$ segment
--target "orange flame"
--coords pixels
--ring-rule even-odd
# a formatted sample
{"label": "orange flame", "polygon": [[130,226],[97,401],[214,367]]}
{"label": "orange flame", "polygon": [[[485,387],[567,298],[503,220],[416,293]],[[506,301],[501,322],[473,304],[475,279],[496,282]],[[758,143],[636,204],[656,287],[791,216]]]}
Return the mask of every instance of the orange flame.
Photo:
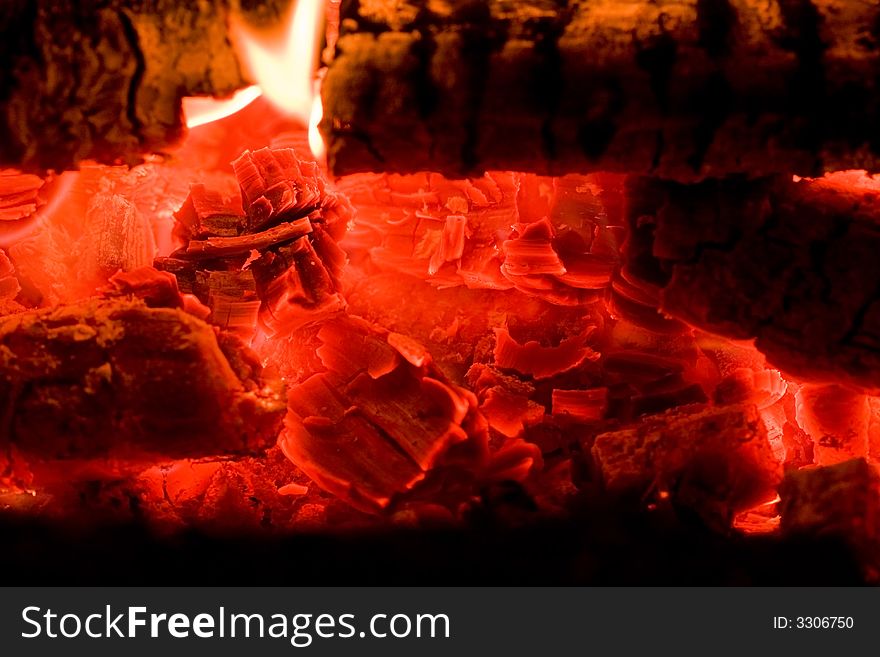
{"label": "orange flame", "polygon": [[324,20],[325,4],[324,0],[297,0],[288,15],[281,23],[281,28],[269,31],[258,31],[240,21],[235,21],[230,27],[231,37],[251,78],[256,82],[265,98],[282,113],[296,118],[310,127],[310,145],[315,156],[320,156],[324,146],[317,132],[316,115],[320,119],[321,110],[319,97],[315,92],[315,73],[318,63],[320,40]]}
{"label": "orange flame", "polygon": [[323,109],[322,100],[319,92],[315,92],[311,113],[308,126],[308,139],[310,148],[314,157],[319,160],[323,158],[326,152],[326,148],[318,127],[323,117]]}
{"label": "orange flame", "polygon": [[249,105],[261,96],[262,92],[259,86],[253,85],[238,91],[229,98],[225,99],[219,99],[211,97],[185,97],[182,104],[186,124],[189,129],[212,122],[217,121],[236,113]]}
{"label": "orange flame", "polygon": [[313,155],[320,160],[326,149],[317,127],[322,117],[323,111],[315,75],[318,62],[326,8],[324,0],[295,0],[285,17],[279,22],[279,26],[269,30],[259,30],[234,17],[230,24],[230,37],[248,75],[256,84],[238,91],[231,98],[221,99],[209,97],[187,97],[183,99],[183,109],[187,127],[192,128],[219,120],[237,113],[262,96],[281,113],[299,120],[309,131],[309,144]]}

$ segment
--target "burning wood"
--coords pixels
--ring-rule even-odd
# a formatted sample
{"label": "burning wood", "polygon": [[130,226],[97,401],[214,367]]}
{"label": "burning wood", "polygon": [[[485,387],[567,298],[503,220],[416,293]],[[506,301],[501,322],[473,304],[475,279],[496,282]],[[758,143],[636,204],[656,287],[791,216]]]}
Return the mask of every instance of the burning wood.
{"label": "burning wood", "polygon": [[196,294],[212,308],[214,322],[222,326],[234,327],[245,335],[252,333],[254,304],[259,303],[258,318],[263,329],[270,335],[291,331],[306,322],[314,321],[345,306],[337,287],[346,256],[335,243],[345,232],[353,211],[348,200],[332,191],[315,163],[299,159],[292,149],[266,149],[247,151],[233,163],[242,197],[225,196],[221,191],[195,184],[187,200],[177,213],[175,233],[184,245],[169,257],[156,260],[158,268],[172,272],[185,283],[184,289]]}
{"label": "burning wood", "polygon": [[434,466],[463,460],[480,469],[486,457],[486,424],[476,409],[477,401],[473,394],[450,382],[433,364],[430,355],[418,344],[404,336],[387,332],[355,317],[341,317],[324,323],[318,333],[318,354],[325,371],[313,374],[290,389],[288,414],[280,444],[286,456],[323,487],[362,509],[371,510],[388,506],[394,497],[413,488]]}
{"label": "burning wood", "polygon": [[237,189],[232,193],[223,193],[227,190],[209,188],[203,183],[192,183],[190,187],[189,195],[184,203],[175,213],[174,235],[185,244],[192,240],[204,240],[213,237],[234,237],[242,233],[244,214],[242,208],[242,202]]}
{"label": "burning wood", "polygon": [[544,347],[534,340],[521,345],[512,338],[506,329],[496,330],[496,344],[494,352],[495,365],[503,369],[511,369],[539,380],[567,372],[581,365],[587,360],[597,360],[601,355],[586,345],[595,327],[591,327],[583,333],[561,341],[558,346]]}
{"label": "burning wood", "polygon": [[124,487],[128,493],[137,497],[150,525],[166,531],[174,531],[182,527],[193,527],[238,536],[244,531],[266,533],[287,533],[291,526],[312,531],[343,523],[351,526],[363,521],[361,514],[331,499],[313,484],[284,456],[279,448],[271,447],[264,455],[217,459],[183,460],[150,467],[125,482]]}
{"label": "burning wood", "polygon": [[[311,68],[289,69],[314,42],[281,17],[287,0],[249,7],[209,0],[193,7],[113,1],[14,6],[3,16],[16,36],[0,46],[0,159],[29,168],[73,165],[86,158],[130,162],[181,134],[180,94],[225,93],[252,81],[247,98],[262,96],[238,115],[199,128],[173,157],[153,157],[133,168],[90,163],[57,177],[0,171],[0,223],[11,226],[38,217],[27,233],[0,232],[0,337],[0,506],[54,523],[109,519],[165,532],[187,528],[253,536],[346,526],[515,524],[600,506],[725,536],[733,530],[844,537],[876,575],[880,401],[865,394],[880,391],[879,182],[854,172],[807,180],[791,177],[845,165],[879,169],[876,86],[880,8],[869,2],[516,2],[349,2],[343,8],[339,41],[322,89],[331,171],[354,174],[330,183],[320,163],[299,155],[315,135],[300,125],[313,106]],[[279,27],[275,40],[250,32],[241,21],[257,17]],[[306,23],[317,21],[317,4],[302,4]]]}
{"label": "burning wood", "polygon": [[108,459],[114,461],[147,461],[151,458],[195,456],[258,451],[273,442],[284,410],[279,391],[262,376],[262,368],[253,353],[231,336],[220,333],[200,319],[206,310],[194,299],[181,296],[172,277],[148,268],[112,278],[114,288],[103,297],[43,310],[7,315],[0,324],[0,395],[7,410],[2,428],[2,444],[35,461],[62,459]]}
{"label": "burning wood", "polygon": [[[519,481],[538,497],[569,461],[563,455],[582,437],[638,421],[639,416],[694,402],[734,400],[761,404],[761,422],[773,416],[773,464],[793,461],[788,409],[775,409],[778,398],[761,362],[742,357],[723,344],[713,348],[748,375],[733,380],[729,371],[697,364],[708,353],[687,329],[661,336],[607,314],[602,297],[616,265],[615,182],[611,177],[568,176],[560,181],[519,174],[494,174],[475,181],[448,182],[433,175],[343,180],[358,201],[364,215],[341,240],[355,264],[345,269],[346,254],[335,245],[351,222],[351,206],[329,187],[315,166],[280,148],[247,153],[235,164],[236,176],[195,184],[176,215],[174,233],[184,246],[158,263],[212,308],[212,321],[252,327],[256,303],[278,328],[259,343],[260,355],[291,382],[288,415],[281,441],[284,451],[315,483],[361,510],[431,516],[427,508],[443,507],[445,516],[453,519],[483,484],[506,479]],[[256,491],[268,511],[300,525],[277,491],[293,480],[299,487],[304,477],[295,468],[283,483],[268,454],[232,459],[219,466],[215,456],[193,451],[199,462],[172,462],[163,451],[141,462],[145,470],[116,483],[101,475],[107,491],[126,490],[149,516],[184,523],[212,522],[217,514],[193,512],[195,500],[227,500],[218,506],[247,525],[257,512],[246,504],[236,506],[227,490]],[[699,491],[700,477],[717,451],[703,446],[682,456],[668,479],[682,487],[676,503],[697,509],[709,521],[723,526],[745,502],[735,493]],[[136,292],[154,306],[180,306],[162,278],[129,275],[113,279],[126,293]],[[176,474],[172,483],[190,511],[168,508],[156,493],[167,472],[200,471],[191,482]],[[663,444],[684,441],[696,429],[684,420],[672,419]],[[602,273],[579,266],[593,257],[606,263]],[[392,231],[415,218],[395,242]],[[339,312],[343,304],[369,321]],[[42,478],[53,470],[47,467],[33,471]],[[191,304],[201,318],[209,311]],[[734,453],[735,466],[748,461]],[[78,199],[84,213],[91,203]]]}
{"label": "burning wood", "polygon": [[728,527],[736,513],[773,497],[775,487],[781,480],[781,468],[771,451],[764,425],[755,407],[749,404],[705,409],[693,407],[644,418],[636,426],[602,434],[596,437],[592,447],[592,454],[607,490],[615,494],[658,497],[692,509],[710,524]]}
{"label": "burning wood", "polygon": [[646,301],[671,316],[732,339],[756,339],[756,346],[766,354],[771,363],[792,374],[809,379],[847,383],[875,392],[880,390],[880,300],[875,282],[880,280],[880,261],[874,256],[880,246],[880,206],[876,180],[853,173],[812,180],[777,179],[749,182],[738,180],[714,181],[688,186],[642,179],[632,180],[628,187],[630,232],[623,275]]}
{"label": "burning wood", "polygon": [[526,427],[539,424],[544,420],[545,408],[533,399],[536,392],[535,386],[515,376],[505,375],[495,368],[478,363],[472,366],[467,373],[467,380],[470,388],[474,390],[480,403],[480,410],[486,418],[491,428],[510,438],[522,435]]}
{"label": "burning wood", "polygon": [[38,206],[44,202],[40,197],[40,191],[44,184],[43,180],[38,176],[20,173],[13,170],[0,170],[0,222],[12,222],[29,217],[35,213]]}
{"label": "burning wood", "polygon": [[855,459],[827,467],[809,468],[788,473],[780,489],[781,530],[786,535],[830,536],[845,540],[851,544],[861,557],[869,579],[876,581],[880,573],[880,478],[875,467],[870,465],[863,459]]}
{"label": "burning wood", "polygon": [[231,176],[167,163],[150,162],[130,169],[122,166],[85,165],[77,172],[66,172],[45,187],[49,201],[38,213],[29,229],[20,233],[10,245],[8,251],[31,304],[35,306],[74,302],[98,293],[118,267],[126,270],[151,263],[157,251],[167,254],[172,248],[172,213],[186,198],[190,182],[200,181],[222,190]]}
{"label": "burning wood", "polygon": [[595,422],[602,419],[607,409],[607,401],[608,391],[605,387],[596,389],[576,390],[567,390],[553,389],[552,394],[552,412],[554,416],[567,417],[576,422]]}
{"label": "burning wood", "polygon": [[208,259],[247,255],[252,251],[260,251],[276,245],[295,240],[312,232],[313,228],[309,217],[305,217],[292,221],[283,223],[256,234],[248,234],[236,237],[209,237],[204,240],[191,240],[179,255],[186,258],[197,259]]}
{"label": "burning wood", "polygon": [[814,451],[818,465],[829,465],[868,455],[869,427],[872,418],[869,409],[869,398],[857,390],[836,384],[803,384],[796,394],[798,421],[803,430],[815,439]]}
{"label": "burning wood", "polygon": [[252,7],[213,0],[196,5],[166,0],[144,3],[115,0],[108,2],[60,2],[47,0],[33,3],[13,3],[3,15],[0,27],[9,37],[0,48],[0,89],[4,91],[0,107],[0,161],[28,168],[70,168],[84,158],[106,162],[139,160],[143,153],[163,149],[177,142],[184,132],[181,98],[188,95],[227,95],[248,84],[230,40],[227,26],[232,19],[261,23],[276,22],[289,4],[289,0],[268,0]]}
{"label": "burning wood", "polygon": [[23,310],[23,306],[16,300],[21,292],[21,287],[18,279],[16,276],[14,265],[6,255],[0,250],[0,312],[3,315],[14,313]]}
{"label": "burning wood", "polygon": [[598,179],[572,176],[556,180],[527,175],[493,172],[476,179],[452,182],[432,173],[407,176],[353,176],[339,181],[339,188],[358,206],[358,221],[341,245],[355,254],[367,252],[371,264],[382,269],[401,271],[427,280],[438,287],[463,286],[496,290],[516,289],[561,305],[578,305],[597,301],[617,266],[616,231],[601,198],[603,191]]}
{"label": "burning wood", "polygon": [[[245,533],[252,537],[275,533],[288,535],[292,530],[315,531],[341,527],[352,529],[383,521],[375,516],[367,516],[321,490],[290,462],[276,446],[256,455],[222,455],[172,460],[158,456],[152,461],[135,464],[125,470],[101,460],[67,461],[62,464],[17,461],[13,464],[23,468],[17,479],[30,478],[33,495],[11,495],[0,492],[0,499],[32,517],[40,517],[60,526],[74,526],[80,529],[104,523],[138,523],[161,535],[173,534],[184,529],[238,537]],[[6,463],[0,453],[0,465],[12,467],[13,463]]]}
{"label": "burning wood", "polygon": [[321,124],[331,170],[338,175],[362,171],[412,172],[432,169],[456,178],[498,168],[553,174],[602,170],[646,174],[683,181],[742,172],[750,176],[780,172],[814,176],[828,170],[880,167],[875,131],[879,95],[873,82],[878,56],[876,32],[880,10],[874,3],[810,2],[625,2],[600,0],[587,3],[501,2],[486,0],[465,5],[412,0],[395,3],[353,2],[342,5],[341,32],[323,87],[324,118]]}
{"label": "burning wood", "polygon": [[92,198],[86,212],[84,232],[84,247],[81,255],[80,272],[81,276],[92,283],[95,287],[118,271],[132,271],[152,264],[156,248],[153,238],[151,221],[141,214],[135,205],[120,195],[101,191]]}
{"label": "burning wood", "polygon": [[272,149],[267,148],[252,152],[247,151],[232,164],[241,188],[244,208],[247,217],[246,232],[255,233],[273,225],[320,211],[322,220],[334,238],[342,237],[351,214],[351,207],[347,199],[332,190],[316,162],[299,158],[293,149],[286,148]]}

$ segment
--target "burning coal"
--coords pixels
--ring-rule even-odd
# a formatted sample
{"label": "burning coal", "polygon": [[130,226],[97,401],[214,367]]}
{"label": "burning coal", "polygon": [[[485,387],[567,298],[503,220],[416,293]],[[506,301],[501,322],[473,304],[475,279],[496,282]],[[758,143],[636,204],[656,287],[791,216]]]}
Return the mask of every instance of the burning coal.
{"label": "burning coal", "polygon": [[[0,172],[0,311],[0,391],[7,411],[0,432],[0,494],[10,512],[82,523],[99,519],[142,523],[158,533],[193,527],[226,532],[294,532],[326,528],[467,526],[481,518],[509,526],[575,515],[586,503],[618,508],[662,522],[694,523],[712,535],[841,535],[872,579],[879,575],[880,334],[878,182],[861,170],[799,178],[803,153],[741,174],[759,148],[749,141],[743,158],[724,159],[718,146],[736,122],[735,108],[701,132],[708,141],[697,164],[686,159],[694,140],[654,139],[629,153],[623,126],[606,126],[607,144],[581,126],[581,144],[603,168],[641,173],[559,173],[597,168],[573,165],[551,129],[570,130],[561,100],[553,121],[541,114],[540,148],[529,150],[530,138],[504,145],[495,127],[534,120],[532,106],[514,102],[510,118],[498,117],[509,48],[476,69],[456,59],[447,79],[439,66],[456,51],[477,57],[487,24],[520,25],[518,15],[461,17],[431,5],[419,22],[405,14],[371,16],[381,33],[368,33],[364,16],[351,17],[329,70],[316,76],[324,4],[301,0],[267,27],[232,12],[227,53],[237,73],[216,97],[183,99],[188,136],[175,148],[140,162],[107,164],[110,141],[84,145],[76,154],[36,151],[19,162],[77,162],[80,169],[56,175]],[[410,40],[435,48],[421,53],[424,79],[413,74]],[[552,16],[540,14],[528,37],[556,34]],[[634,83],[612,107],[632,108],[645,90]],[[626,48],[609,79],[633,77]],[[388,47],[389,78],[377,78],[379,46]],[[183,130],[177,111],[154,144]],[[581,46],[557,34],[563,62]],[[482,104],[476,70],[496,85]],[[449,44],[466,35],[478,45],[461,52]],[[525,54],[530,83],[543,65]],[[408,92],[393,106],[385,83]],[[593,111],[590,131],[613,118]],[[149,30],[152,17],[137,15],[134,28]],[[331,177],[319,125],[329,140]],[[374,81],[370,94],[349,79]]]}

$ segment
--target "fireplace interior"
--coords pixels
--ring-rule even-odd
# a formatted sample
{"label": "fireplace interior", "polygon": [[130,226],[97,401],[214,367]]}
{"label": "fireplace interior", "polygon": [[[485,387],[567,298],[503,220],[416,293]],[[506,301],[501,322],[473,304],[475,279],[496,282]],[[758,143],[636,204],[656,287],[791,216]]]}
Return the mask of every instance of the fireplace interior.
{"label": "fireplace interior", "polygon": [[208,0],[202,2],[9,2],[0,15],[0,200],[0,551],[10,580],[125,583],[151,578],[188,582],[875,584],[880,576],[880,125],[880,4],[854,0],[329,0]]}

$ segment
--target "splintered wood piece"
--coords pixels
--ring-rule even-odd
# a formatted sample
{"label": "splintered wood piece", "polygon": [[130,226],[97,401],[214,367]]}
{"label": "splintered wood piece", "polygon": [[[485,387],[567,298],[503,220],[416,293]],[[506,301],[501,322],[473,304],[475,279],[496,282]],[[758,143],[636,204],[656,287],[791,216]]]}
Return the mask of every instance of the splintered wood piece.
{"label": "splintered wood piece", "polygon": [[630,179],[627,186],[629,235],[625,249],[623,277],[634,286],[635,294],[624,294],[627,288],[616,288],[615,292],[660,308],[664,314],[732,339],[753,339],[772,365],[803,379],[856,385],[876,394],[880,387],[880,260],[880,181],[857,173],[833,174],[820,179],[792,181],[789,176],[758,181],[724,180],[685,185],[646,179]]}
{"label": "splintered wood piece", "polygon": [[43,179],[34,175],[20,173],[14,170],[0,170],[0,222],[20,220],[31,216],[43,202],[39,195],[44,183]]}
{"label": "splintered wood piece", "polygon": [[286,243],[306,235],[312,231],[312,225],[308,217],[283,223],[258,233],[249,233],[234,237],[209,237],[203,240],[191,240],[183,250],[177,253],[177,257],[204,259],[220,258],[245,254],[254,250],[258,251],[276,245]]}
{"label": "splintered wood piece", "polygon": [[184,204],[174,213],[175,223],[175,236],[185,243],[192,239],[203,239],[213,237],[235,237],[243,231],[244,217],[240,196],[229,198],[217,190],[208,187],[202,183],[195,183],[190,186],[190,192]]}
{"label": "splintered wood piece", "polygon": [[346,305],[339,288],[347,254],[335,243],[346,231],[354,211],[347,198],[333,190],[317,163],[300,158],[292,148],[266,148],[242,153],[233,163],[241,196],[232,196],[204,185],[192,185],[188,199],[175,215],[175,233],[184,245],[170,257],[157,260],[157,266],[176,275],[184,288],[196,295],[212,309],[212,323],[234,330],[245,338],[252,337],[258,321],[269,337],[284,334],[341,310]]}
{"label": "splintered wood piece", "polygon": [[215,270],[196,270],[191,292],[200,299],[205,299],[205,304],[211,309],[210,322],[214,325],[234,332],[246,340],[252,339],[261,301],[257,298],[253,274],[251,270],[233,269],[229,271]]}
{"label": "splintered wood piece", "polygon": [[285,13],[291,0],[268,0],[257,3],[229,3],[224,0],[208,0],[198,3],[182,3],[172,0],[137,2],[130,0],[97,1],[37,0],[30,2],[6,2],[0,18],[0,30],[6,36],[0,46],[0,162],[28,169],[70,169],[83,160],[137,162],[145,153],[166,148],[176,143],[184,133],[181,99],[185,96],[204,95],[226,96],[249,83],[229,35],[232,20],[261,25],[275,25]]}
{"label": "splintered wood piece", "polygon": [[634,426],[601,434],[594,439],[592,454],[606,488],[610,493],[640,498],[654,494],[660,499],[671,498],[675,503],[694,510],[709,524],[729,527],[735,513],[773,497],[775,488],[781,479],[781,464],[774,458],[762,420],[755,406],[746,404],[711,408],[693,407],[645,417]]}
{"label": "splintered wood piece", "polygon": [[280,222],[307,216],[324,223],[326,229],[334,239],[339,239],[345,232],[353,210],[347,198],[335,192],[327,180],[324,173],[315,161],[302,158],[291,148],[263,148],[255,151],[246,150],[232,164],[241,189],[244,209],[247,216],[245,232],[258,233]]}
{"label": "splintered wood piece", "polygon": [[552,394],[552,412],[553,416],[565,417],[577,422],[594,422],[602,419],[607,409],[608,403],[608,388],[594,388],[596,389],[572,390],[553,389]]}
{"label": "splintered wood piece", "polygon": [[323,176],[315,162],[300,160],[292,149],[274,149],[265,148],[255,151],[246,151],[231,164],[241,187],[244,205],[248,218],[246,230],[252,233],[265,229],[273,223],[309,214],[321,205],[324,191]]}
{"label": "splintered wood piece", "polygon": [[321,325],[317,353],[325,371],[316,372],[290,388],[285,429],[278,443],[286,455],[315,482],[359,509],[374,511],[387,507],[395,496],[408,492],[437,465],[466,457],[471,468],[480,469],[486,457],[486,425],[479,419],[474,395],[450,382],[434,365],[427,351],[412,339],[385,331],[358,318],[341,315]]}
{"label": "splintered wood piece", "polygon": [[92,197],[85,216],[84,245],[81,261],[82,272],[88,277],[97,281],[105,280],[119,270],[128,271],[151,265],[156,250],[151,221],[141,213],[134,204],[117,194],[101,192]]}
{"label": "splintered wood piece", "polygon": [[345,261],[345,255],[328,236],[320,225],[315,225],[313,233],[315,240],[301,239],[289,244],[279,246],[261,255],[252,265],[256,291],[260,300],[259,321],[269,335],[277,335],[292,331],[307,323],[315,322],[344,308],[345,300],[337,288],[339,267],[337,261]]}
{"label": "splintered wood piece", "polygon": [[532,400],[535,392],[535,386],[516,377],[505,375],[496,369],[476,362],[467,372],[466,379],[469,386],[475,392],[480,403],[480,410],[486,418],[490,427],[508,438],[519,437],[527,426],[540,423],[544,418],[545,410],[542,405]]}
{"label": "splintered wood piece", "polygon": [[178,294],[172,276],[151,270],[141,270],[116,279],[116,292],[109,296],[44,310],[19,313],[0,319],[0,402],[6,410],[0,432],[0,443],[13,446],[28,457],[42,460],[84,458],[139,459],[145,455],[179,457],[253,452],[273,443],[285,408],[279,393],[262,375],[258,360],[243,343],[223,334],[185,310],[192,303]]}
{"label": "splintered wood piece", "polygon": [[411,172],[429,170],[460,177],[495,169],[553,174],[602,170],[640,173],[687,181],[733,173],[752,175],[787,171],[811,176],[823,171],[865,167],[880,171],[877,128],[880,111],[878,26],[880,6],[873,2],[745,0],[730,2],[592,0],[588,2],[564,2],[479,0],[467,3],[411,0],[404,2],[343,2],[339,35],[322,90],[324,112],[321,128],[328,147],[328,165],[336,175],[367,171]]}
{"label": "splintered wood piece", "polygon": [[438,287],[461,286],[497,290],[516,289],[558,305],[580,305],[595,301],[610,281],[618,262],[615,228],[620,219],[604,205],[606,195],[598,177],[573,175],[555,179],[511,172],[490,172],[483,176],[465,180],[450,180],[433,173],[405,175],[353,175],[338,180],[337,187],[357,205],[357,221],[341,243],[356,263],[367,259],[381,269],[399,271],[422,278]]}
{"label": "splintered wood piece", "polygon": [[494,351],[494,361],[496,366],[502,369],[513,370],[532,377],[537,380],[549,378],[555,375],[574,369],[586,361],[594,361],[600,359],[600,354],[592,349],[588,344],[589,338],[595,331],[595,327],[591,327],[581,334],[562,340],[557,346],[544,346],[534,340],[521,344],[512,337],[507,329],[496,329],[496,345]]}

